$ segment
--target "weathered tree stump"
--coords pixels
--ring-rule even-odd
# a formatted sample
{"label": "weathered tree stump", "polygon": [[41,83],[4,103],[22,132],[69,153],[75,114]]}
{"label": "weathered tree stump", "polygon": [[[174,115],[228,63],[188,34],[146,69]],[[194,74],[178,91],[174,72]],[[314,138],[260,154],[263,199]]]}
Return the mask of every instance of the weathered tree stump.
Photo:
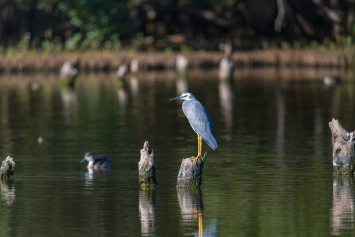
{"label": "weathered tree stump", "polygon": [[[187,158],[183,159],[180,168],[177,179],[177,188],[189,188],[193,189],[198,188],[201,186],[202,182],[202,176],[204,163],[203,159],[200,158],[198,160],[194,161],[194,157],[190,157],[192,158]],[[206,156],[204,154],[203,158]]]}
{"label": "weathered tree stump", "polygon": [[12,157],[11,156],[7,156],[2,162],[0,169],[0,176],[1,180],[6,180],[10,178],[14,175],[15,171],[15,162],[14,162]]}
{"label": "weathered tree stump", "polygon": [[152,189],[156,188],[158,184],[156,176],[155,156],[153,150],[150,145],[148,141],[145,141],[143,148],[143,149],[140,150],[140,155],[141,153],[139,164],[138,162],[139,180],[140,188],[144,190]]}
{"label": "weathered tree stump", "polygon": [[333,118],[331,122],[329,122],[329,126],[331,130],[332,134],[332,141],[333,149],[332,153],[334,173],[337,174],[343,174],[350,175],[354,173],[354,132],[347,132],[341,125],[338,120]]}

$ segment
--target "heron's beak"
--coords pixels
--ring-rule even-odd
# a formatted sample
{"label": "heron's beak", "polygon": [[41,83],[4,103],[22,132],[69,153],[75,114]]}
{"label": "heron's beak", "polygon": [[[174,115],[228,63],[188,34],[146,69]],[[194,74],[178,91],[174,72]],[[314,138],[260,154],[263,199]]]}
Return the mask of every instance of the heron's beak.
{"label": "heron's beak", "polygon": [[82,163],[86,161],[85,157],[84,159],[83,159],[79,162]]}
{"label": "heron's beak", "polygon": [[177,96],[177,97],[172,98],[168,101],[171,101],[181,99],[181,96]]}

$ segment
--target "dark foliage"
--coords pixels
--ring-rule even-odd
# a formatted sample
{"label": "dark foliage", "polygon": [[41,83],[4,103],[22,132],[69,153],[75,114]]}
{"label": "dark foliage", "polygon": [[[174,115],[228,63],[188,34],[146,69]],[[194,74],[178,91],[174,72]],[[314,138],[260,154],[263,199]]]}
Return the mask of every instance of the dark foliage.
{"label": "dark foliage", "polygon": [[129,45],[135,44],[141,48],[151,47],[160,48],[188,45],[194,48],[202,48],[217,47],[220,41],[230,40],[247,47],[256,47],[261,40],[284,41],[291,41],[303,39],[321,41],[325,39],[335,40],[345,36],[354,37],[354,24],[355,0],[319,0],[315,1],[303,0],[229,0],[225,1],[209,0],[190,1],[186,0],[109,0],[105,1],[93,0],[0,0],[0,42],[3,47],[14,46],[18,43],[25,41],[27,47],[34,48],[39,48],[46,42],[58,44],[67,49],[113,47],[120,44]]}

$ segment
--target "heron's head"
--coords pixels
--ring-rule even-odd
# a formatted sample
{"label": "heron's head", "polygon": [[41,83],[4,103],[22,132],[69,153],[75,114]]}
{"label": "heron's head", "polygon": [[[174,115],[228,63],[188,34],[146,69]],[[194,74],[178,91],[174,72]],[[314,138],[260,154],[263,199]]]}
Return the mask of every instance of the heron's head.
{"label": "heron's head", "polygon": [[175,97],[171,99],[170,100],[170,101],[175,100],[179,100],[177,99],[181,100],[186,101],[196,100],[195,96],[192,94],[188,92],[184,93],[183,93],[179,96]]}
{"label": "heron's head", "polygon": [[86,152],[88,153],[85,153],[84,157],[81,161],[81,163],[82,163],[86,161],[91,162],[89,161],[94,161],[94,153],[90,152]]}

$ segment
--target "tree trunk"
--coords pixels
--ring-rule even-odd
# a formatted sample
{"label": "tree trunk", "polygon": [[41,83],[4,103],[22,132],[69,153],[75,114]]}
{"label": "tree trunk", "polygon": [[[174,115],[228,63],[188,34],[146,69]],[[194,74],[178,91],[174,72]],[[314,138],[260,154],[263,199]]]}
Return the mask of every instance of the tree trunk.
{"label": "tree trunk", "polygon": [[343,174],[350,175],[354,173],[354,132],[348,132],[344,129],[342,127],[338,120],[334,119],[328,124],[332,133],[332,137],[333,153],[332,151],[334,173],[339,174]]}
{"label": "tree trunk", "polygon": [[202,175],[204,163],[203,159],[199,159],[195,161],[194,162],[194,157],[190,157],[192,158],[187,158],[183,159],[181,165],[178,176],[177,181],[177,188],[189,188],[193,189],[198,188],[201,186],[202,180]]}
{"label": "tree trunk", "polygon": [[157,187],[158,184],[156,176],[155,156],[151,147],[148,141],[147,140],[144,144],[143,149],[139,150],[141,154],[139,164],[138,162],[139,180],[140,188],[143,190],[153,189]]}

